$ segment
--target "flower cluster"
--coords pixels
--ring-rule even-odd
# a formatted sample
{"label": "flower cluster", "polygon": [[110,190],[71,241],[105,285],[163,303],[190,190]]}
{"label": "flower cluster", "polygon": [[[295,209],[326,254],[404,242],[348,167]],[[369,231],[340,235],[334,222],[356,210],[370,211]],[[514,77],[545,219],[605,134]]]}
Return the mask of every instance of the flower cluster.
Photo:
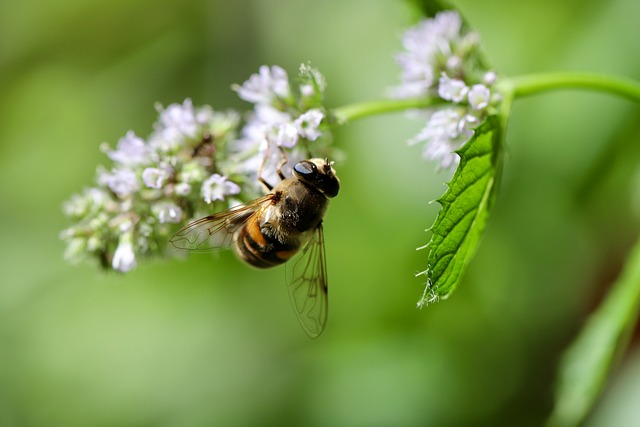
{"label": "flower cluster", "polygon": [[424,155],[426,158],[438,161],[442,168],[455,167],[460,159],[454,152],[470,139],[473,134],[473,129],[482,121],[497,98],[491,90],[497,76],[484,65],[480,49],[480,40],[477,33],[465,31],[461,17],[456,11],[446,11],[438,13],[433,19],[425,20],[405,32],[403,39],[404,51],[397,55],[397,62],[402,67],[401,83],[392,93],[399,98],[418,97],[438,98],[442,103],[441,107],[427,112],[427,124],[416,136],[409,140],[410,145],[425,141]]}
{"label": "flower cluster", "polygon": [[323,103],[323,96],[326,85],[324,77],[315,69],[302,63],[299,72],[299,83],[295,86],[291,85],[286,71],[277,66],[262,66],[257,74],[252,75],[245,83],[232,87],[241,99],[254,104],[253,110],[248,116],[241,138],[244,148],[258,152],[257,164],[248,163],[248,169],[262,171],[261,176],[268,182],[277,182],[276,167],[281,162],[285,149],[290,160],[283,169],[284,175],[291,174],[291,166],[301,159],[311,157],[312,150],[310,144],[318,139],[322,134],[320,128],[325,118]]}
{"label": "flower cluster", "polygon": [[241,115],[235,111],[218,112],[208,106],[194,107],[189,98],[181,104],[172,104],[165,108],[158,107],[159,116],[149,137],[144,139],[130,131],[113,147],[103,144],[102,149],[113,163],[112,168],[98,167],[96,185],[73,197],[63,205],[64,213],[75,223],[60,234],[67,243],[65,258],[71,262],[77,262],[91,256],[98,258],[102,266],[124,272],[132,270],[142,256],[164,253],[169,236],[190,219],[204,216],[218,208],[226,207],[257,196],[265,190],[258,183],[259,176],[274,184],[278,181],[276,167],[284,157],[290,159],[311,155],[311,143],[321,135],[319,127],[324,117],[321,101],[325,82],[319,72],[307,66],[302,66],[300,75],[301,85],[293,92],[286,73],[282,68],[265,66],[242,85],[234,87],[241,98],[254,103],[255,107],[243,124]]}

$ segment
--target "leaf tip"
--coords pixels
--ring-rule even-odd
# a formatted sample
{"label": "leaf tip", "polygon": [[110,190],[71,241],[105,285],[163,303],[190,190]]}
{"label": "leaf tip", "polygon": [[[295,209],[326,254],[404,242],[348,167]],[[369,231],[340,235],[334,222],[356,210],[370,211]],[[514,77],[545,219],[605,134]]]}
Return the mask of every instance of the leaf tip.
{"label": "leaf tip", "polygon": [[[440,299],[440,297],[436,291],[432,286],[430,281],[428,281],[422,296],[419,300],[416,305],[418,309],[421,309],[425,306],[438,302]],[[417,274],[416,277],[423,274],[427,275],[427,271],[424,271]]]}

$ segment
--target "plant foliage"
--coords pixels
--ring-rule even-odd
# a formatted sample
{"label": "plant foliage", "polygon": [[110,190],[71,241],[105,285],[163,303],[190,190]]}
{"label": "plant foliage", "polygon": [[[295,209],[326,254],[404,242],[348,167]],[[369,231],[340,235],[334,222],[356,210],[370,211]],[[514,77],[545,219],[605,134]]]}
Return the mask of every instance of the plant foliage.
{"label": "plant foliage", "polygon": [[498,117],[494,115],[488,117],[476,130],[470,141],[456,152],[460,157],[460,163],[444,195],[436,201],[443,206],[431,228],[432,236],[428,245],[427,268],[423,273],[427,278],[426,290],[418,304],[422,305],[448,297],[458,286],[465,269],[476,250],[485,228],[496,195],[501,169],[501,151],[503,131]]}

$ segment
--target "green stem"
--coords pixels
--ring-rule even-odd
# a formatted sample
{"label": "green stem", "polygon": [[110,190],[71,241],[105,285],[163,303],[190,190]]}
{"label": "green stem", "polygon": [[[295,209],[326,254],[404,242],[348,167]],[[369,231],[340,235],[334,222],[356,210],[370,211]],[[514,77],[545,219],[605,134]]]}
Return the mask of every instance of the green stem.
{"label": "green stem", "polygon": [[[511,101],[519,98],[538,94],[554,90],[576,88],[607,92],[640,103],[640,82],[626,78],[588,73],[570,72],[554,72],[519,76],[504,79],[498,84],[497,91],[502,93],[510,108]],[[412,109],[433,107],[447,102],[439,98],[412,98],[397,100],[387,99],[362,102],[350,104],[334,109],[333,114],[336,120],[340,124],[375,115]]]}
{"label": "green stem", "polygon": [[553,90],[574,88],[579,89],[586,89],[611,93],[628,99],[632,101],[640,103],[640,82],[626,78],[588,73],[572,72],[554,72],[519,76],[507,79],[502,82],[502,89],[511,90],[515,98],[524,97],[541,93]]}
{"label": "green stem", "polygon": [[384,113],[395,112],[418,108],[428,108],[445,102],[438,98],[412,98],[408,99],[395,100],[391,99],[387,100],[377,100],[350,104],[334,109],[333,114],[339,124],[370,116]]}

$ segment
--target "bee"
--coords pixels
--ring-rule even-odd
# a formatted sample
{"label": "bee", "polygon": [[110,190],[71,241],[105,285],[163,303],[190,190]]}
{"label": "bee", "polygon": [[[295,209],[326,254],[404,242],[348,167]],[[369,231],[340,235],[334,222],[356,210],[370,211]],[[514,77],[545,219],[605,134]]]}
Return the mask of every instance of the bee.
{"label": "bee", "polygon": [[328,310],[326,259],[322,223],[330,200],[339,193],[340,182],[333,168],[333,163],[316,157],[294,164],[292,177],[285,178],[278,166],[277,172],[281,180],[274,188],[261,178],[259,180],[270,190],[265,196],[197,220],[189,224],[174,234],[170,241],[175,247],[199,252],[227,248],[233,249],[239,258],[253,267],[262,268],[271,268],[285,263],[301,252],[301,256],[287,265],[286,280],[290,298],[296,315],[305,332],[312,338],[319,336],[326,325]]}

